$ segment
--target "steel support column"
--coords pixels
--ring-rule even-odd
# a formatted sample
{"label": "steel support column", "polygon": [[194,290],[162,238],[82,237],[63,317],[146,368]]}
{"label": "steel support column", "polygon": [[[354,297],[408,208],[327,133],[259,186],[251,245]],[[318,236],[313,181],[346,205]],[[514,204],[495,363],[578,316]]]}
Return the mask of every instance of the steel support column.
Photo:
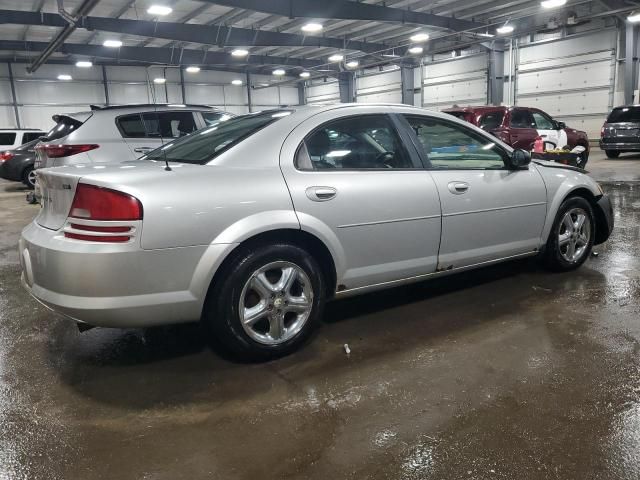
{"label": "steel support column", "polygon": [[633,104],[637,99],[634,94],[634,92],[638,87],[638,48],[637,44],[638,40],[638,28],[627,21],[625,28],[625,53],[624,76],[624,101],[626,105]]}
{"label": "steel support column", "polygon": [[12,97],[12,101],[17,128],[22,128],[20,118],[19,111],[17,103],[17,98],[16,94],[13,74],[12,70],[12,66],[10,62],[7,62],[9,79]]}
{"label": "steel support column", "polygon": [[418,65],[413,61],[407,61],[400,64],[401,72],[402,104],[413,105],[415,104],[414,95],[415,83],[414,79],[415,73],[414,74],[415,69]]}
{"label": "steel support column", "polygon": [[299,82],[297,87],[298,89],[298,104],[301,105],[305,105],[306,103],[306,82],[302,81],[304,82]]}
{"label": "steel support column", "polygon": [[109,97],[108,87],[108,83],[105,64],[101,66],[102,74],[102,79],[104,91],[105,103],[106,106],[109,106],[110,102]]}
{"label": "steel support column", "polygon": [[488,103],[494,105],[499,105],[503,102],[504,96],[504,50],[501,48],[493,48],[489,51],[488,86]]}
{"label": "steel support column", "polygon": [[182,67],[179,68],[180,79],[181,93],[182,103],[184,104],[188,103],[186,101],[186,97],[184,79],[184,71]]}
{"label": "steel support column", "polygon": [[252,112],[252,108],[251,87],[251,76],[249,72],[247,70],[246,75],[246,82],[247,96],[248,110],[250,114]]}
{"label": "steel support column", "polygon": [[355,72],[348,71],[338,72],[338,78],[340,98],[340,103],[351,103],[355,102]]}

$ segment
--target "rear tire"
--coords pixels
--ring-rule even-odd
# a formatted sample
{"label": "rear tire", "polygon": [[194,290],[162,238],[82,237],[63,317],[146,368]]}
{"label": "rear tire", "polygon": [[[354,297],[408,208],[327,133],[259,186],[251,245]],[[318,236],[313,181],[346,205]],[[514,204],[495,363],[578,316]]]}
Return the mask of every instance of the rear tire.
{"label": "rear tire", "polygon": [[605,155],[606,153],[607,158],[611,159],[615,159],[619,157],[620,153],[619,151],[605,150]]}
{"label": "rear tire", "polygon": [[583,151],[578,157],[577,164],[578,167],[583,169],[586,167],[588,160],[589,156],[589,152],[585,149],[584,153]]}
{"label": "rear tire", "polygon": [[595,235],[595,224],[593,211],[590,203],[582,197],[568,197],[561,205],[558,211],[549,236],[543,256],[544,265],[550,270],[560,272],[570,271],[576,269],[582,265],[590,255],[593,246]]}
{"label": "rear tire", "polygon": [[30,189],[34,189],[35,187],[36,176],[35,173],[33,166],[31,166],[24,169],[22,176],[22,183]]}
{"label": "rear tire", "polygon": [[307,252],[298,246],[282,243],[251,249],[240,250],[216,277],[220,280],[210,288],[203,312],[203,322],[214,344],[238,358],[246,360],[265,360],[286,355],[294,351],[307,341],[320,322],[325,300],[325,288],[322,272],[316,260]]}

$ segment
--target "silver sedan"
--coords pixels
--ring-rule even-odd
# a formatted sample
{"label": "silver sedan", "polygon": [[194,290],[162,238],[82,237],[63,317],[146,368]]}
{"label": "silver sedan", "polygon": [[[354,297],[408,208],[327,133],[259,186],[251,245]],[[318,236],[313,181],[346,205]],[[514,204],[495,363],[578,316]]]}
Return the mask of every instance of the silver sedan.
{"label": "silver sedan", "polygon": [[541,161],[531,162],[529,152],[514,150],[483,131],[448,115],[400,105],[340,105],[259,112],[230,119],[172,142],[137,161],[114,165],[77,165],[37,171],[43,206],[35,220],[24,230],[19,244],[23,284],[39,302],[83,324],[112,327],[138,327],[201,320],[215,341],[239,355],[264,358],[288,353],[305,341],[319,322],[325,300],[437,277],[511,259],[537,255],[552,270],[568,271],[584,263],[593,245],[606,241],[613,227],[611,204],[597,183],[579,169]]}

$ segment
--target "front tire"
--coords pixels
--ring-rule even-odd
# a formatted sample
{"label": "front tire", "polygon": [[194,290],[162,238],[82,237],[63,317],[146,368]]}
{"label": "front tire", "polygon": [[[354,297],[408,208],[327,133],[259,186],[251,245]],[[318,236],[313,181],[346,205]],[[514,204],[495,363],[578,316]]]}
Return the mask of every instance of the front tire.
{"label": "front tire", "polygon": [[217,276],[218,280],[210,289],[203,314],[203,321],[215,344],[238,357],[249,360],[264,360],[286,355],[294,351],[308,339],[320,322],[325,299],[325,288],[322,273],[315,259],[300,247],[284,243],[239,251]]}
{"label": "front tire", "polygon": [[544,265],[552,271],[564,272],[576,269],[584,263],[589,256],[592,249],[595,236],[595,226],[593,210],[589,202],[581,197],[569,197],[561,205],[555,218],[546,246],[544,256]]}
{"label": "front tire", "polygon": [[24,185],[31,189],[35,189],[36,175],[34,168],[31,166],[24,169],[22,176],[22,181]]}
{"label": "front tire", "polygon": [[619,157],[620,153],[619,151],[607,150],[605,150],[605,155],[606,153],[607,158],[611,159],[615,159]]}

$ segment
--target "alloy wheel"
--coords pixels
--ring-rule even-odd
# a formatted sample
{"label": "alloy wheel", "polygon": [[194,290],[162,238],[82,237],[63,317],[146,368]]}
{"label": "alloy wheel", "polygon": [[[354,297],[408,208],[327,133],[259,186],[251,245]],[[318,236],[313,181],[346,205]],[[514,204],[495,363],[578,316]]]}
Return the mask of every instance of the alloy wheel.
{"label": "alloy wheel", "polygon": [[567,211],[564,216],[560,225],[558,236],[558,246],[561,256],[568,262],[574,263],[580,260],[584,255],[588,248],[591,235],[591,221],[586,211],[581,208],[574,208]]}
{"label": "alloy wheel", "polygon": [[311,283],[307,275],[301,267],[290,262],[282,261],[276,261],[268,264],[253,272],[245,284],[241,293],[239,308],[240,321],[245,332],[251,339],[262,344],[271,345],[276,345],[286,342],[298,334],[306,323],[312,311],[313,305],[313,291]]}
{"label": "alloy wheel", "polygon": [[36,173],[35,169],[33,169],[29,171],[27,175],[27,180],[29,184],[31,187],[35,187],[36,179]]}

